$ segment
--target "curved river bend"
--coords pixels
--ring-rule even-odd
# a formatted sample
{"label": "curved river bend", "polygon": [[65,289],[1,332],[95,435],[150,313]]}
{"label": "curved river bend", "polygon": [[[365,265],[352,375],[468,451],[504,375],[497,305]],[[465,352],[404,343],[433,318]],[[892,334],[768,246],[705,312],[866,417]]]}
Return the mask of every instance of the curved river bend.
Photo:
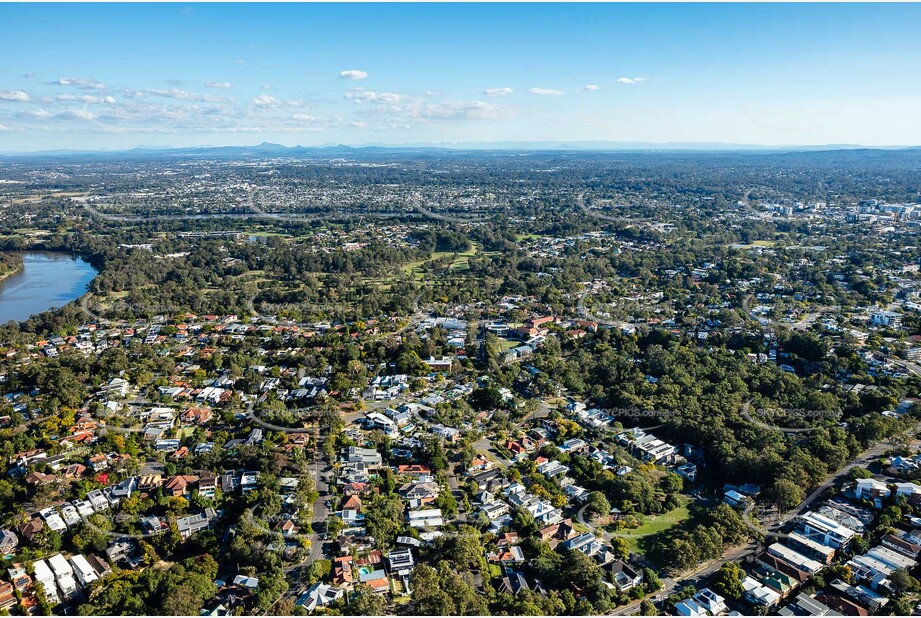
{"label": "curved river bend", "polygon": [[69,254],[48,252],[23,252],[23,269],[0,281],[0,325],[12,320],[19,322],[27,319],[33,315],[63,306],[85,294],[88,285],[98,273],[92,265],[80,257]]}

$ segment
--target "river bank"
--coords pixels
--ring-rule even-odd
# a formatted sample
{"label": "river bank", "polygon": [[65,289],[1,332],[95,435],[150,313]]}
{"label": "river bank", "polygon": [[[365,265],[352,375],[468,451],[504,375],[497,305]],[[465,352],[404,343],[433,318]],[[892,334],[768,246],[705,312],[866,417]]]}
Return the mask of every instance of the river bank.
{"label": "river bank", "polygon": [[[98,270],[87,260],[77,255],[65,253],[27,251],[18,255],[22,268],[12,270],[0,277],[0,323],[11,321],[22,322],[35,315],[64,306],[86,293],[89,283],[98,275]],[[4,259],[10,258],[8,253]]]}

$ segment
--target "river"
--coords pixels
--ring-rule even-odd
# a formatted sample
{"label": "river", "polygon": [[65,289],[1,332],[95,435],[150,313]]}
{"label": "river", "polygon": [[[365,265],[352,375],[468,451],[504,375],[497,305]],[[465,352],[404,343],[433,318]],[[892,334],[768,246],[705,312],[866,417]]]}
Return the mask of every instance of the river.
{"label": "river", "polygon": [[18,322],[26,320],[33,315],[63,306],[85,294],[88,285],[98,273],[92,265],[80,257],[69,254],[48,252],[23,252],[23,269],[0,281],[0,324],[13,320]]}

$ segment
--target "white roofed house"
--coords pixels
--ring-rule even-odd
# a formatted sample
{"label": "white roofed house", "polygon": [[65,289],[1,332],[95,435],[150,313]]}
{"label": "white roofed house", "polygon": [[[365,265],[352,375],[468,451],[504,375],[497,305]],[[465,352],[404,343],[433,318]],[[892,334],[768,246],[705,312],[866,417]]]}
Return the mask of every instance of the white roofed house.
{"label": "white roofed house", "polygon": [[57,554],[48,558],[48,563],[54,573],[59,588],[65,599],[70,598],[78,592],[78,587],[74,577],[74,570],[62,554]]}
{"label": "white roofed house", "polygon": [[92,582],[99,578],[95,570],[84,556],[80,554],[76,554],[69,559],[77,579],[81,586],[85,587]]}
{"label": "white roofed house", "polygon": [[441,527],[444,523],[440,509],[423,509],[425,510],[410,511],[407,515],[407,523],[414,528],[418,528]]}
{"label": "white roofed house", "polygon": [[570,501],[581,502],[587,500],[590,493],[588,490],[574,484],[568,484],[563,489],[564,493]]}
{"label": "white roofed house", "polygon": [[325,607],[344,597],[345,592],[342,588],[338,588],[324,583],[318,582],[309,588],[295,601],[295,605],[302,607],[309,612],[311,612],[319,608]]}
{"label": "white roofed house", "polygon": [[866,478],[857,480],[854,490],[855,497],[859,500],[868,500],[874,503],[877,508],[881,508],[883,500],[891,495],[891,491],[886,484],[873,478]]}
{"label": "white roofed house", "polygon": [[704,588],[696,593],[691,597],[680,602],[675,605],[675,610],[679,616],[702,616],[711,615],[716,616],[724,613],[728,610],[724,598],[707,588]]}
{"label": "white roofed house", "polygon": [[126,379],[116,377],[111,379],[109,382],[101,386],[99,393],[104,396],[109,397],[124,397],[127,395],[130,385]]}
{"label": "white roofed house", "polygon": [[855,531],[831,519],[813,511],[810,511],[796,518],[799,531],[802,535],[826,545],[840,549],[846,547],[855,535]]}
{"label": "white roofed house", "polygon": [[570,550],[577,550],[591,557],[601,551],[604,546],[602,542],[598,539],[590,531],[563,541],[558,545]]}
{"label": "white roofed house", "polygon": [[542,474],[550,478],[553,478],[564,475],[569,471],[569,467],[566,466],[555,460],[549,460],[542,463],[537,466],[537,471]]}
{"label": "white roofed house", "polygon": [[193,534],[210,526],[211,521],[215,519],[217,515],[214,509],[208,508],[203,513],[180,518],[176,520],[177,531],[182,539],[187,539]]}
{"label": "white roofed house", "polygon": [[766,607],[773,607],[779,602],[781,597],[779,593],[766,586],[750,576],[746,576],[742,582],[744,591],[743,595],[745,599],[754,605]]}
{"label": "white roofed house", "polygon": [[799,570],[811,575],[821,571],[825,566],[823,563],[808,557],[780,543],[774,543],[767,548],[767,553],[780,559],[790,564]]}
{"label": "white roofed house", "polygon": [[612,575],[612,581],[619,592],[625,592],[641,584],[643,580],[643,576],[642,571],[635,569],[621,560],[616,560],[604,566],[605,569],[610,571]]}
{"label": "white roofed house", "polygon": [[364,419],[364,424],[365,428],[370,430],[375,429],[382,431],[385,435],[394,436],[399,434],[397,423],[390,418],[378,412],[369,412]]}
{"label": "white roofed house", "polygon": [[899,482],[895,484],[896,492],[896,499],[903,498],[911,505],[916,506],[921,503],[921,486],[915,483],[909,482]]}
{"label": "white roofed house", "polygon": [[617,435],[617,440],[631,449],[636,457],[646,462],[661,463],[671,463],[675,458],[678,452],[677,448],[661,440],[639,428],[635,428]]}
{"label": "white roofed house", "polygon": [[40,512],[48,528],[56,532],[61,533],[67,529],[67,526],[60,514],[51,507]]}
{"label": "white roofed house", "polygon": [[370,468],[381,466],[383,462],[382,457],[376,449],[363,448],[351,446],[343,449],[342,456],[342,461],[349,463],[360,463]]}
{"label": "white roofed house", "polygon": [[87,493],[87,498],[95,511],[98,512],[108,509],[110,507],[110,503],[101,490],[93,490]]}
{"label": "white roofed house", "polygon": [[405,548],[395,549],[391,551],[387,554],[388,567],[391,577],[399,577],[402,579],[406,592],[409,592],[409,579],[415,565],[415,563],[410,546]]}
{"label": "white roofed house", "polygon": [[855,556],[847,562],[847,566],[851,569],[857,581],[864,581],[874,590],[881,588],[889,588],[888,577],[898,570],[911,570],[918,565],[917,561],[882,545],[878,545],[862,555]]}
{"label": "white roofed house", "polygon": [[433,433],[443,438],[449,442],[454,443],[460,440],[461,432],[457,429],[438,424],[430,426],[430,429]]}
{"label": "white roofed house", "polygon": [[570,438],[565,441],[558,447],[561,452],[574,453],[578,453],[589,450],[589,445],[586,441],[579,438]]}
{"label": "white roofed house", "polygon": [[45,597],[52,605],[56,605],[59,601],[59,596],[57,591],[55,574],[48,565],[45,560],[35,560],[32,565],[35,582],[41,584]]}

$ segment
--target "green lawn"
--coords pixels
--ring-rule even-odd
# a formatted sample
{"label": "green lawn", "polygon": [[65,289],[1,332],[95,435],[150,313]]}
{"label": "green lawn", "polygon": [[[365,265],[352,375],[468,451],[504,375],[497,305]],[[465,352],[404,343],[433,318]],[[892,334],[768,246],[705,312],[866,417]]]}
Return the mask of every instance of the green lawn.
{"label": "green lawn", "polygon": [[459,253],[440,251],[433,252],[432,256],[428,259],[410,262],[402,265],[401,269],[404,274],[412,276],[414,280],[421,281],[424,277],[421,271],[421,267],[430,262],[447,257],[456,256],[448,266],[448,270],[462,272],[469,269],[469,258],[478,254],[479,248],[477,245],[471,245],[471,248],[467,251]]}
{"label": "green lawn", "polygon": [[644,553],[639,546],[640,539],[661,533],[681,523],[689,518],[690,514],[689,508],[690,498],[682,495],[678,497],[683,501],[681,506],[667,513],[645,517],[644,522],[638,528],[626,530],[614,534],[627,540],[630,546],[631,551],[638,553]]}

